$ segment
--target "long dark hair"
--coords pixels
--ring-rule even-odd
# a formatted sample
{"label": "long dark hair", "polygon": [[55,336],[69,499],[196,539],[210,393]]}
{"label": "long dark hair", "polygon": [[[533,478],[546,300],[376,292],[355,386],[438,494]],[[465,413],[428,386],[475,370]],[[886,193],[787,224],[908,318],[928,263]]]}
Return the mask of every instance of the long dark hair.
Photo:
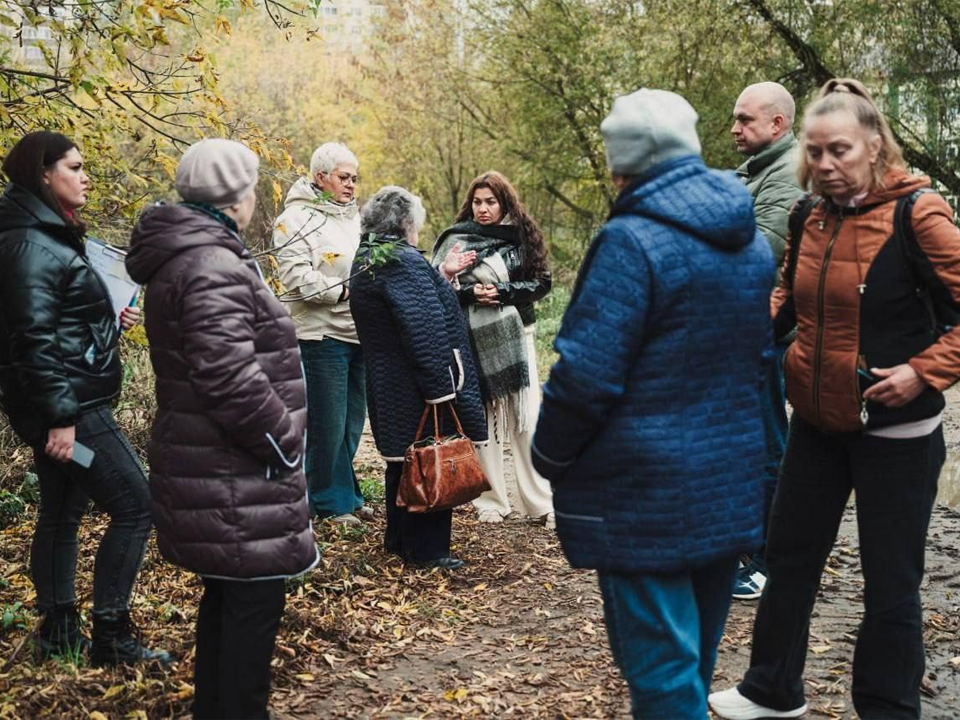
{"label": "long dark hair", "polygon": [[48,131],[38,131],[26,135],[14,145],[3,161],[2,170],[9,180],[38,197],[70,227],[82,232],[85,228],[82,222],[72,213],[67,212],[43,180],[44,173],[49,170],[72,149],[77,147],[75,143],[62,134]]}
{"label": "long dark hair", "polygon": [[517,227],[525,251],[523,255],[523,273],[526,279],[532,279],[545,272],[548,267],[546,247],[541,229],[534,219],[530,216],[511,183],[504,175],[496,171],[487,171],[474,179],[471,183],[464,201],[456,217],[455,222],[474,220],[473,211],[473,201],[476,190],[484,188],[489,189],[497,199],[504,217],[508,216]]}

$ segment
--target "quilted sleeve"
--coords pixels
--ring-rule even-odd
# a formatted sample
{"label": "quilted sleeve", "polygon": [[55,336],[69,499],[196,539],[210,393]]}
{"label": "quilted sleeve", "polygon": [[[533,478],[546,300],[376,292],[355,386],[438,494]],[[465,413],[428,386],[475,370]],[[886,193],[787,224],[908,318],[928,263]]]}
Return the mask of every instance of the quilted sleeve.
{"label": "quilted sleeve", "polygon": [[276,393],[258,361],[255,352],[255,293],[251,281],[260,281],[229,250],[217,249],[199,254],[175,290],[180,306],[180,330],[190,383],[206,412],[241,446],[271,466],[292,468],[300,465],[303,439],[298,433],[283,401]]}
{"label": "quilted sleeve", "polygon": [[639,245],[624,231],[605,229],[596,239],[586,259],[573,297],[554,345],[559,357],[543,390],[543,401],[532,448],[534,465],[541,474],[551,480],[559,479],[600,429],[611,408],[624,393],[628,376],[642,345],[653,283],[648,260]]}
{"label": "quilted sleeve", "polygon": [[404,351],[414,369],[415,380],[425,401],[431,405],[456,399],[456,386],[452,365],[454,358],[443,315],[443,307],[436,291],[432,276],[435,271],[425,259],[414,253],[403,253],[398,261],[377,270],[377,280],[383,282],[384,294],[394,321],[399,329]]}
{"label": "quilted sleeve", "polygon": [[25,395],[31,398],[33,408],[48,427],[68,427],[74,424],[79,413],[79,404],[66,372],[57,333],[69,270],[60,259],[38,244],[26,240],[8,244],[3,255],[5,267],[4,277],[0,285],[0,311],[5,329],[9,333],[10,363]]}

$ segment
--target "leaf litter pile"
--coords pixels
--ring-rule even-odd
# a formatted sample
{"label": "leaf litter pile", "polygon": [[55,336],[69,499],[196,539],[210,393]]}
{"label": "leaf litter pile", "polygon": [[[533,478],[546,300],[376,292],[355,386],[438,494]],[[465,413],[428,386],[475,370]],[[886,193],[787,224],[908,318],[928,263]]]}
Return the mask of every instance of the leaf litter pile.
{"label": "leaf litter pile", "polygon": [[[274,658],[274,687],[270,704],[276,717],[413,718],[428,717],[609,718],[629,715],[627,691],[610,658],[594,573],[569,569],[554,533],[515,517],[496,525],[478,523],[473,512],[462,507],[454,515],[453,553],[469,563],[462,571],[446,572],[407,567],[382,550],[383,500],[371,502],[377,516],[360,528],[341,528],[317,522],[314,529],[323,552],[323,565],[300,581],[292,581]],[[192,696],[193,630],[202,587],[197,577],[163,562],[151,541],[133,600],[133,615],[148,646],[166,648],[179,658],[171,668],[91,669],[83,659],[56,658],[38,665],[32,657],[30,632],[36,623],[28,564],[32,519],[5,529],[0,538],[0,605],[3,615],[0,643],[0,717],[143,718],[188,716]],[[813,623],[806,678],[811,715],[832,718],[854,717],[849,697],[853,641],[863,605],[853,516],[849,510],[828,566]],[[938,507],[933,522],[924,599],[928,657],[924,691],[924,717],[955,717],[960,695],[960,513]],[[754,603],[737,603],[733,607],[719,655],[715,688],[737,681],[747,664]],[[93,513],[82,526],[78,588],[88,629],[93,555],[107,518]],[[361,468],[367,478],[381,475],[366,437]]]}

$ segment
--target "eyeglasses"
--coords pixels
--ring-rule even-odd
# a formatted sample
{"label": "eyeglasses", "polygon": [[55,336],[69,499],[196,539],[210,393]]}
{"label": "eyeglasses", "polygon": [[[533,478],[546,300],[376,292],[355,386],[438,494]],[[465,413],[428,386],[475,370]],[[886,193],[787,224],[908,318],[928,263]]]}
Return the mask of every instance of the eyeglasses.
{"label": "eyeglasses", "polygon": [[355,185],[360,182],[360,177],[357,175],[351,175],[347,173],[340,173],[335,176],[339,179],[341,183],[345,184],[349,183]]}

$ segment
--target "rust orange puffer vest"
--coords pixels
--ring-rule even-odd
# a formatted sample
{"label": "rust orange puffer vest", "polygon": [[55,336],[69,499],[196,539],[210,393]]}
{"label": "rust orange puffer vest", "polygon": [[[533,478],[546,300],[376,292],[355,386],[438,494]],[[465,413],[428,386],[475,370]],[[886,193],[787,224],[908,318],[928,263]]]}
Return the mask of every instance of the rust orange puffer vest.
{"label": "rust orange puffer vest", "polygon": [[[929,180],[895,169],[886,175],[882,189],[873,190],[857,208],[840,208],[827,199],[816,205],[804,224],[793,283],[785,277],[772,296],[772,311],[778,332],[790,327],[795,317],[798,334],[784,361],[788,397],[796,412],[807,421],[828,432],[852,432],[919,420],[937,415],[945,404],[941,393],[960,376],[960,327],[939,337],[917,289],[916,277],[921,277],[926,288],[938,301],[960,306],[960,236],[947,203],[937,193],[923,193],[913,205],[912,224],[921,253],[919,275],[911,273],[894,238],[894,213],[897,199],[929,185]],[[898,409],[862,400],[862,391],[871,383],[858,376],[857,368],[886,368],[907,362],[929,386],[917,399]]]}

